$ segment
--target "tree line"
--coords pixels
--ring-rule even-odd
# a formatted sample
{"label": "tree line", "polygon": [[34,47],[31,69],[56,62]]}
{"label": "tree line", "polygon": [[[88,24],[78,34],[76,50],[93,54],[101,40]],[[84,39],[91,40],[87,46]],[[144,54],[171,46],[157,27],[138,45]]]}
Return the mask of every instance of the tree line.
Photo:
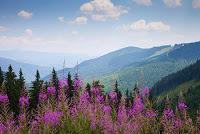
{"label": "tree line", "polygon": [[168,91],[185,82],[192,80],[200,80],[200,60],[197,60],[196,62],[185,68],[175,73],[171,74],[170,74],[167,76],[163,78],[155,84],[152,88],[152,92],[150,92],[154,95],[152,96],[157,96],[166,91]]}
{"label": "tree line", "polygon": [[[46,81],[43,81],[40,76],[40,74],[38,70],[36,72],[35,79],[32,83],[31,89],[29,90],[26,89],[25,80],[21,67],[17,76],[15,73],[11,65],[9,65],[8,70],[9,71],[5,72],[0,68],[0,93],[3,94],[7,94],[9,101],[9,105],[10,111],[11,109],[15,116],[15,117],[19,114],[20,110],[19,103],[20,96],[27,95],[29,96],[29,106],[28,110],[30,111],[37,108],[37,106],[39,99],[39,92],[42,90],[47,90],[48,86],[52,86],[55,87],[56,91],[56,95],[58,95],[59,82],[57,74],[54,68],[53,68],[52,72],[52,76],[50,82]],[[72,83],[71,74],[69,72],[68,77],[68,81],[70,81],[71,82],[69,85],[72,91],[73,86]]]}

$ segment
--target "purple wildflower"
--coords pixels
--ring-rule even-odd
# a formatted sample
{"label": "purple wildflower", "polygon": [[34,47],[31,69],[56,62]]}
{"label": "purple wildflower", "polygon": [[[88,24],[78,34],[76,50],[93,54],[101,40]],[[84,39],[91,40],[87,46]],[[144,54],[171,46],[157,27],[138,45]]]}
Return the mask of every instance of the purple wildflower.
{"label": "purple wildflower", "polygon": [[3,103],[8,103],[9,101],[8,96],[6,95],[0,95],[0,102]]}
{"label": "purple wildflower", "polygon": [[55,95],[56,91],[55,87],[48,87],[47,91],[48,95]]}
{"label": "purple wildflower", "polygon": [[170,119],[171,118],[174,116],[173,110],[169,108],[166,108],[164,111],[164,116],[166,119]]}
{"label": "purple wildflower", "polygon": [[93,87],[91,90],[91,92],[95,95],[101,94],[100,93],[100,89],[96,87]]}
{"label": "purple wildflower", "polygon": [[60,89],[68,86],[68,81],[64,79],[63,80],[59,80],[59,87]]}
{"label": "purple wildflower", "polygon": [[133,106],[132,110],[132,114],[136,114],[142,112],[144,109],[144,105],[140,96],[139,95],[135,97]]}
{"label": "purple wildflower", "polygon": [[153,118],[157,116],[156,112],[153,110],[148,110],[146,113],[146,117],[149,118]]}
{"label": "purple wildflower", "polygon": [[24,113],[22,115],[21,113],[18,117],[18,120],[21,121],[25,121],[26,119],[26,117]]}
{"label": "purple wildflower", "polygon": [[183,102],[179,102],[178,105],[179,110],[182,111],[183,111],[187,109],[187,105]]}
{"label": "purple wildflower", "polygon": [[1,122],[0,124],[0,133],[2,134],[6,132],[6,128]]}
{"label": "purple wildflower", "polygon": [[78,90],[78,88],[82,88],[83,86],[83,82],[79,79],[75,79],[74,82],[74,86],[75,90]]}
{"label": "purple wildflower", "polygon": [[20,96],[19,103],[21,107],[28,106],[29,102],[29,100],[27,96],[22,96],[21,98]]}
{"label": "purple wildflower", "polygon": [[110,113],[112,109],[110,106],[103,106],[103,112],[106,113]]}
{"label": "purple wildflower", "polygon": [[174,127],[177,128],[181,128],[183,125],[183,121],[181,119],[177,118],[175,118],[174,123]]}
{"label": "purple wildflower", "polygon": [[112,99],[110,100],[115,100],[117,97],[117,93],[113,91],[112,90],[109,94],[109,97]]}
{"label": "purple wildflower", "polygon": [[51,126],[56,126],[59,122],[62,115],[63,115],[62,112],[55,112],[47,111],[44,115],[43,119],[45,124]]}
{"label": "purple wildflower", "polygon": [[47,99],[47,94],[42,92],[39,94],[39,101],[42,102],[46,101]]}
{"label": "purple wildflower", "polygon": [[97,95],[96,99],[98,103],[102,103],[104,100],[104,96],[102,95]]}

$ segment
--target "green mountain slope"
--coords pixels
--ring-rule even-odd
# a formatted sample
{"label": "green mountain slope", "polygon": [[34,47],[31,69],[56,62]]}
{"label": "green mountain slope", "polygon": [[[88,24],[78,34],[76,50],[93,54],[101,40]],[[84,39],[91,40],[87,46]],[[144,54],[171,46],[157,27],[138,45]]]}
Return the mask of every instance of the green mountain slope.
{"label": "green mountain slope", "polygon": [[200,106],[200,61],[197,61],[197,62],[175,73],[169,75],[163,78],[154,85],[151,91],[151,93],[156,99],[158,106],[157,108],[160,110],[164,108],[164,101],[166,98],[167,97],[171,100],[171,104],[174,109],[176,108],[178,101],[178,100],[180,93],[181,93],[187,103],[189,107],[188,108],[189,114],[193,117],[195,117],[197,113],[197,110],[199,110]]}
{"label": "green mountain slope", "polygon": [[[200,57],[200,53],[198,53],[200,50],[200,42],[194,42],[196,43],[178,44],[180,45],[171,46],[167,45],[167,46],[156,47],[145,49],[133,47],[124,48],[117,51],[112,52],[106,55],[90,60],[81,63],[77,66],[73,68],[70,68],[58,71],[58,76],[66,76],[69,71],[73,74],[78,70],[82,79],[86,81],[90,81],[94,79],[100,79],[105,85],[105,90],[111,90],[112,86],[111,83],[118,79],[121,90],[131,89],[137,83],[142,86],[153,86],[158,80],[167,75],[182,69],[187,66],[196,61]],[[44,79],[49,79],[50,77],[48,76]]]}
{"label": "green mountain slope", "polygon": [[189,66],[175,73],[171,74],[166,77],[163,78],[154,85],[152,89],[152,94],[157,96],[158,95],[159,95],[164,92],[169,91],[175,87],[176,87],[181,84],[188,81],[195,80],[200,80],[200,62],[199,59],[196,63],[192,64]]}

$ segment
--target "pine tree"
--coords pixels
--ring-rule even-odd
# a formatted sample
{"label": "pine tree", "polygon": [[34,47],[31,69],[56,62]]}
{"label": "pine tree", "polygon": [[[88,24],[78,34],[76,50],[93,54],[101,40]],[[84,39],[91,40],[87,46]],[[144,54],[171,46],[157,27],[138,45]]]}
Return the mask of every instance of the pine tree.
{"label": "pine tree", "polygon": [[0,66],[0,89],[4,81],[4,75],[2,70]]}
{"label": "pine tree", "polygon": [[59,81],[57,75],[57,74],[54,68],[53,67],[52,76],[52,80],[51,78],[52,83],[56,90],[56,99],[58,96],[59,85]]}
{"label": "pine tree", "polygon": [[16,117],[19,113],[19,96],[20,94],[17,89],[16,81],[16,77],[17,77],[13,71],[11,64],[8,68],[8,72],[6,72],[5,83],[6,92],[8,96],[9,100],[10,107],[11,109],[15,114]]}
{"label": "pine tree", "polygon": [[69,91],[68,95],[70,102],[72,98],[74,94],[73,80],[72,80],[70,72],[68,74],[68,86],[69,90],[68,88]]}
{"label": "pine tree", "polygon": [[116,106],[115,107],[118,112],[119,103],[120,105],[121,101],[122,94],[118,87],[118,81],[116,79],[115,86],[114,91],[115,91],[117,95],[117,99]]}
{"label": "pine tree", "polygon": [[125,104],[126,108],[129,108],[130,104],[130,100],[129,91],[127,88],[126,93]]}
{"label": "pine tree", "polygon": [[87,91],[90,97],[91,97],[91,86],[88,82],[86,86],[86,91]]}
{"label": "pine tree", "polygon": [[19,80],[18,78],[17,83],[19,90],[20,94],[23,90],[24,92],[25,85],[25,81],[22,71],[21,67],[19,73]]}
{"label": "pine tree", "polygon": [[39,94],[40,90],[42,87],[43,82],[44,81],[40,80],[40,75],[38,69],[35,76],[35,78],[36,76],[35,81],[32,82],[32,86],[33,84],[30,96],[30,109],[36,109],[38,104],[39,98]]}

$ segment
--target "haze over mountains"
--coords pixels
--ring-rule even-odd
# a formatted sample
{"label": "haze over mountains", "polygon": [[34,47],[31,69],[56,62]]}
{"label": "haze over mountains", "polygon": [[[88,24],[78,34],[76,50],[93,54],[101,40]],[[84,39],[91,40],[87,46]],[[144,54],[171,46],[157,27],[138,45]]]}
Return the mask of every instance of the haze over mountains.
{"label": "haze over mountains", "polygon": [[[58,76],[62,77],[64,72],[64,76],[66,76],[68,72],[76,73],[77,69],[82,79],[87,80],[85,81],[90,81],[94,79],[101,79],[106,86],[106,90],[110,90],[112,85],[109,84],[114,82],[116,80],[118,80],[121,88],[124,90],[133,88],[136,83],[138,83],[142,86],[146,85],[149,86],[153,86],[153,84],[163,77],[169,74],[177,71],[183,68],[196,61],[200,56],[200,42],[196,42],[194,43],[188,43],[171,46],[169,45],[145,49],[134,47],[129,47],[118,50],[97,58],[86,61],[83,62],[73,68],[67,68],[63,70],[58,71]],[[47,76],[44,80],[48,80],[51,76]]]}
{"label": "haze over mountains", "polygon": [[[114,83],[115,79],[119,81],[119,85],[122,90],[131,89],[137,82],[141,86],[153,86],[157,81],[171,73],[175,72],[183,68],[196,61],[200,56],[200,42],[193,43],[188,43],[176,45],[172,46],[168,45],[157,47],[149,48],[127,47],[90,60],[85,60],[90,58],[86,56],[77,56],[77,58],[81,63],[71,68],[65,68],[63,71],[62,69],[57,71],[59,77],[62,78],[66,76],[69,71],[74,74],[78,71],[82,79],[86,81],[90,81],[94,79],[100,79],[106,86],[106,90],[110,90],[113,86],[109,83]],[[39,53],[29,52],[7,52],[5,51],[0,53],[0,57],[1,56],[18,59],[16,61],[5,58],[0,58],[0,65],[5,72],[9,64],[12,64],[16,73],[18,72],[20,67],[22,68],[25,75],[26,81],[29,82],[33,80],[35,75],[36,69],[40,69],[41,77],[43,77],[45,81],[50,79],[50,75],[53,65],[58,69],[62,67],[64,54]],[[75,56],[71,55],[73,56],[66,57],[66,65],[68,65],[67,59],[73,61],[73,65],[76,63]],[[26,64],[31,62],[32,64]],[[46,66],[40,66],[42,65],[48,65]],[[36,63],[38,65],[33,65]]]}
{"label": "haze over mountains", "polygon": [[33,51],[11,50],[3,50],[5,51],[0,51],[0,57],[3,57],[15,60],[19,62],[27,63],[32,64],[34,64],[40,66],[53,67],[57,69],[61,69],[63,68],[63,64],[64,60],[67,67],[72,67],[76,65],[78,60],[80,62],[81,62],[87,59],[89,59],[93,57],[94,56],[90,56],[81,54],[72,54],[68,52],[64,53],[60,53],[40,52]]}
{"label": "haze over mountains", "polygon": [[5,51],[0,51],[0,67],[1,65],[3,71],[7,71],[8,66],[11,64],[13,67],[17,75],[19,70],[21,67],[23,71],[26,79],[26,83],[27,81],[28,83],[34,80],[36,71],[38,69],[40,72],[41,77],[45,77],[47,75],[51,73],[53,66],[56,70],[64,68],[63,67],[63,63],[65,59],[65,62],[66,66],[71,67],[75,66],[77,63],[78,60],[80,62],[90,58],[89,57],[89,56],[84,55],[80,55],[60,53],[55,53],[39,52],[29,51],[9,50],[3,50]]}
{"label": "haze over mountains", "polygon": [[13,60],[1,57],[0,58],[0,65],[3,71],[7,71],[9,65],[11,64],[16,74],[18,74],[18,73],[20,69],[21,68],[22,68],[26,81],[26,82],[30,82],[30,81],[34,80],[37,68],[40,72],[41,76],[42,77],[46,75],[50,72],[51,68],[49,67],[39,66],[31,64],[20,62]]}

